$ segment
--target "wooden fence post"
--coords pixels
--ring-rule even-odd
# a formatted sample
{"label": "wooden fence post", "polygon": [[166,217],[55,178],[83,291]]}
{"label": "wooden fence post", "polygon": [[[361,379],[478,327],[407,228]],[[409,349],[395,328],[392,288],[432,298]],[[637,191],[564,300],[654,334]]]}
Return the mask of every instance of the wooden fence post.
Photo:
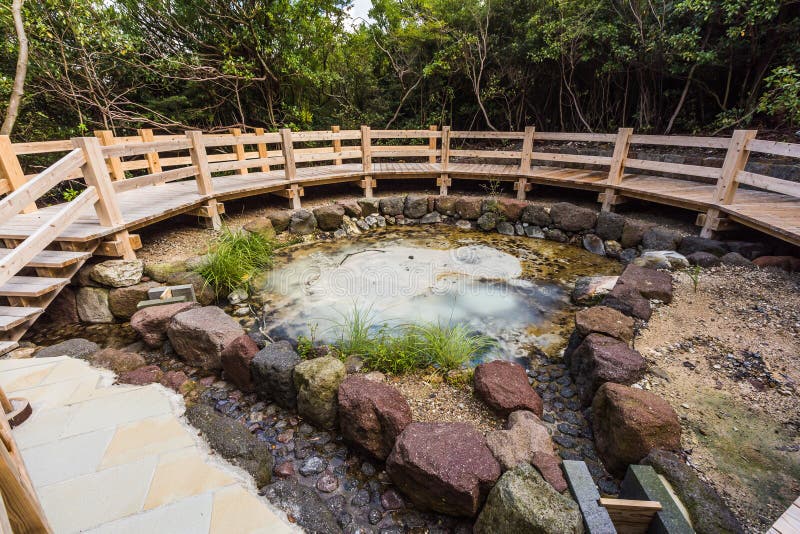
{"label": "wooden fence post", "polygon": [[[258,155],[259,159],[264,159],[268,157],[268,151],[266,143],[259,143],[255,146],[257,146]],[[261,171],[266,173],[270,172],[270,168],[269,163],[264,162],[261,166]],[[255,128],[254,131],[255,135],[260,136],[266,135],[263,128]]]}
{"label": "wooden fence post", "polygon": [[[287,127],[279,130],[281,136],[282,152],[284,159],[284,170],[285,178],[289,183],[296,178],[296,165],[293,147],[292,132]],[[300,198],[303,193],[299,185],[295,183],[290,185],[287,192],[291,202],[292,209],[301,209],[301,202]]]}
{"label": "wooden fence post", "polygon": [[[145,153],[149,174],[153,174],[162,172],[162,168],[161,166],[158,152]],[[155,139],[152,129],[138,129],[137,132],[143,142],[153,142]]]}
{"label": "wooden fence post", "polygon": [[[757,130],[735,130],[731,138],[721,170],[721,175],[717,180],[716,188],[713,199],[715,204],[719,206],[732,204],[738,185],[736,179],[737,173],[745,168],[750,153],[746,148],[749,141],[756,137]],[[722,220],[720,210],[716,208],[709,208],[705,216],[700,216],[697,221],[702,221],[701,237],[711,238],[715,231],[719,229]]]}
{"label": "wooden fence post", "polygon": [[[95,208],[101,226],[110,227],[123,226],[125,223],[117,199],[116,192],[113,186],[102,151],[99,139],[92,137],[72,138],[73,146],[82,150],[86,161],[82,169],[84,179],[87,185],[95,187],[98,197]],[[130,241],[130,237],[127,230],[122,230],[114,234],[116,253],[126,259],[135,259],[135,253]]]}
{"label": "wooden fence post", "polygon": [[[186,135],[190,142],[190,156],[193,164],[197,170],[196,180],[198,193],[203,196],[211,196],[214,194],[212,181],[207,154],[203,141],[201,131],[187,131]],[[204,219],[210,227],[216,230],[221,229],[221,221],[219,213],[220,209],[215,198],[209,198],[201,209],[197,214]]]}
{"label": "wooden fence post", "polygon": [[535,129],[532,125],[525,128],[520,163],[520,174],[523,175],[517,182],[517,199],[522,200],[526,200],[526,194],[530,187],[527,180],[527,175],[530,173]]}
{"label": "wooden fence post", "polygon": [[[8,135],[0,135],[0,178],[8,180],[9,190],[13,192],[23,186],[26,182],[25,176]],[[36,203],[31,203],[22,210],[23,213],[31,213],[37,211]]]}
{"label": "wooden fence post", "polygon": [[[243,144],[238,142],[233,145],[237,161],[242,161],[246,159],[245,149]],[[232,128],[228,131],[230,131],[234,138],[241,137],[242,133],[241,129],[237,128]],[[237,170],[238,175],[248,175],[248,169],[243,167]]]}
{"label": "wooden fence post", "polygon": [[369,126],[362,125],[360,129],[361,133],[362,168],[365,174],[363,177],[361,184],[364,191],[365,198],[373,198],[373,179],[371,174],[372,170],[371,149],[371,130]]}
{"label": "wooden fence post", "polygon": [[[435,151],[437,147],[437,137],[429,137],[429,150]],[[429,156],[429,163],[434,164],[438,161],[435,153],[434,153]],[[438,125],[430,125],[429,130],[433,132],[438,131]]]}
{"label": "wooden fence post", "polygon": [[620,128],[616,137],[614,149],[609,169],[607,181],[607,186],[604,192],[602,211],[611,211],[618,201],[615,188],[613,187],[621,183],[624,170],[624,165],[628,152],[630,144],[630,139],[633,132],[633,128]]}
{"label": "wooden fence post", "polygon": [[[110,157],[106,159],[112,180],[117,181],[126,179],[123,171],[121,163],[121,158],[117,157]],[[97,130],[93,132],[98,139],[99,139],[102,146],[110,146],[115,144],[115,138],[113,132],[110,130]]]}
{"label": "wooden fence post", "polygon": [[[334,138],[332,142],[333,152],[342,152],[342,144],[341,139]],[[340,125],[331,125],[331,131],[334,135],[340,133]],[[342,165],[343,162],[341,158],[336,158],[334,161],[334,165]]]}
{"label": "wooden fence post", "polygon": [[448,193],[448,188],[451,184],[451,181],[447,172],[450,154],[450,126],[442,126],[441,143],[441,172],[436,184],[440,186],[440,195],[445,197]]}

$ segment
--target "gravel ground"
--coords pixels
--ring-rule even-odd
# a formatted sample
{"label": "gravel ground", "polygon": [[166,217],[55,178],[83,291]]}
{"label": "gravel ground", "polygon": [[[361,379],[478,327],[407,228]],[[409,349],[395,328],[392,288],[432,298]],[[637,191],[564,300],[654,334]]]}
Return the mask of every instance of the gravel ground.
{"label": "gravel ground", "polygon": [[644,385],[668,400],[681,417],[683,432],[682,444],[689,462],[701,476],[715,486],[750,531],[765,531],[800,493],[800,400],[797,387],[800,381],[800,274],[790,275],[781,271],[737,268],[719,268],[701,272],[696,293],[687,274],[676,274],[676,290],[673,304],[658,309],[636,341],[636,347],[651,363],[651,373]]}

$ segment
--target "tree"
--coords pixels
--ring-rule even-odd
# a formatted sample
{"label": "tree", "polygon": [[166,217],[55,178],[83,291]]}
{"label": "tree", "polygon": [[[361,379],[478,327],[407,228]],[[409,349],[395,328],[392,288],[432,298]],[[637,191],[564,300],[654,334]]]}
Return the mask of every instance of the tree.
{"label": "tree", "polygon": [[16,64],[16,71],[12,89],[4,121],[0,130],[0,135],[10,135],[14,127],[24,93],[24,87],[28,63],[28,41],[23,22],[22,13],[23,0],[13,0],[11,8],[15,31],[18,43],[18,58]]}

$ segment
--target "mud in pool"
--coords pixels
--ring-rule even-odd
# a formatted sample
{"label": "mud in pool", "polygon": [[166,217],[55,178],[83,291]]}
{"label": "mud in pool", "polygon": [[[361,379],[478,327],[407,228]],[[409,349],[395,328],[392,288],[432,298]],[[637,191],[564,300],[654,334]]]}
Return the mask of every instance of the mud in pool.
{"label": "mud in pool", "polygon": [[533,348],[554,356],[564,345],[574,310],[569,299],[569,292],[578,276],[619,274],[618,263],[574,247],[547,241],[455,230],[447,226],[391,229],[356,238],[299,245],[281,251],[276,255],[274,268],[255,281],[256,299],[265,306],[264,328],[270,337],[296,339],[302,335],[323,343],[333,343],[341,333],[342,325],[358,311],[377,327],[391,328],[410,322],[461,323],[498,341],[498,346],[482,357],[486,359],[504,358],[525,361]]}

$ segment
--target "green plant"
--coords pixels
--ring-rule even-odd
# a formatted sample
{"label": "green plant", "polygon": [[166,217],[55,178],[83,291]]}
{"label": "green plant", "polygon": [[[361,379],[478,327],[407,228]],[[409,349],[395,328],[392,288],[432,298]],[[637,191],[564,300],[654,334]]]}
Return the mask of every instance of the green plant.
{"label": "green plant", "polygon": [[74,200],[81,192],[70,186],[62,191],[62,198],[67,202]]}
{"label": "green plant", "polygon": [[217,294],[248,286],[249,282],[255,274],[272,266],[274,252],[279,246],[276,242],[262,235],[239,230],[224,226],[220,234],[210,245],[206,260],[196,270]]}
{"label": "green plant", "polygon": [[313,358],[316,353],[315,349],[316,341],[316,331],[318,327],[317,323],[309,326],[310,336],[300,335],[297,340],[297,351],[299,356],[304,360]]}
{"label": "green plant", "polygon": [[698,288],[699,282],[699,277],[701,272],[701,268],[699,265],[695,265],[687,270],[689,276],[692,282],[694,292],[696,293]]}
{"label": "green plant", "polygon": [[343,320],[334,326],[339,332],[336,349],[342,359],[352,355],[358,356],[362,359],[366,368],[392,374],[401,374],[415,370],[431,367],[438,373],[445,373],[449,371],[463,368],[483,352],[495,344],[494,340],[484,335],[474,333],[463,324],[447,325],[436,323],[404,324],[392,330],[385,324],[378,324],[375,320],[371,307],[365,310],[354,306],[350,313],[342,314]]}
{"label": "green plant", "polygon": [[411,325],[407,328],[419,339],[419,345],[429,363],[441,372],[445,373],[449,371],[463,368],[484,352],[495,345],[495,341],[487,336],[475,333],[463,324],[442,324],[438,322]]}

